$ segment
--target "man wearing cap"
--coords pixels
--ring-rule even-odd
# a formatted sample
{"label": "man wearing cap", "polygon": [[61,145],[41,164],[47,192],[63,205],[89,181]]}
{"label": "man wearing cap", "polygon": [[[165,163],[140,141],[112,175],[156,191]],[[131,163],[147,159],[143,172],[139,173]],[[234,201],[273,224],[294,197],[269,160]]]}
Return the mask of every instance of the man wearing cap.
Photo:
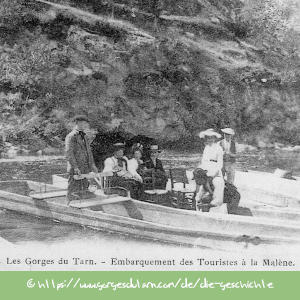
{"label": "man wearing cap", "polygon": [[75,127],[66,137],[65,142],[65,146],[67,162],[67,168],[69,175],[68,185],[68,189],[67,198],[69,204],[74,198],[74,193],[82,192],[86,192],[88,188],[89,184],[88,179],[75,180],[73,175],[89,174],[87,173],[93,172],[97,173],[98,171],[95,165],[94,160],[90,146],[90,143],[86,135],[86,131],[89,126],[89,121],[87,117],[83,115],[77,115],[74,119],[75,123]]}
{"label": "man wearing cap", "polygon": [[201,174],[202,170],[206,171],[208,177],[210,177],[214,188],[213,193],[213,198],[211,204],[216,206],[220,206],[223,204],[224,190],[225,185],[222,172],[223,164],[223,151],[221,147],[217,142],[221,135],[216,132],[212,129],[210,129],[200,132],[199,136],[201,139],[205,139],[205,146],[202,157],[201,162],[198,167],[194,172],[194,176],[196,183],[196,201],[199,201],[203,195],[203,188],[201,189],[201,182],[200,177],[197,173]]}
{"label": "man wearing cap", "polygon": [[113,145],[113,155],[107,158],[104,162],[104,168],[103,172],[112,172],[114,175],[111,180],[111,186],[117,186],[122,187],[130,191],[130,196],[135,199],[140,199],[143,190],[142,187],[142,183],[133,176],[128,170],[128,159],[124,155],[124,149],[125,145],[121,143],[117,143]]}
{"label": "man wearing cap", "polygon": [[162,161],[159,159],[159,155],[161,152],[158,145],[151,145],[150,148],[150,157],[149,159],[145,161],[144,166],[143,177],[148,176],[146,175],[150,173],[149,172],[153,173],[155,182],[154,183],[154,188],[157,189],[165,189],[167,184],[168,178],[165,171],[163,167]]}
{"label": "man wearing cap", "polygon": [[224,139],[222,139],[219,143],[223,150],[224,154],[223,161],[224,159],[223,174],[224,176],[226,173],[227,181],[228,183],[234,184],[235,172],[236,152],[236,144],[234,140],[233,141],[233,137],[235,134],[234,130],[230,128],[225,128],[220,130],[224,133]]}

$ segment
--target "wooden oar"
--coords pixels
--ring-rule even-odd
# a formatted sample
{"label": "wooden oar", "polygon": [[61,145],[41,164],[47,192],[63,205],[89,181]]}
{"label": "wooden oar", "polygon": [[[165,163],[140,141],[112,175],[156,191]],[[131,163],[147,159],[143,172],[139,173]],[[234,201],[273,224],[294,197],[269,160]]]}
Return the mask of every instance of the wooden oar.
{"label": "wooden oar", "polygon": [[101,178],[105,177],[109,177],[113,176],[113,172],[107,172],[97,173],[91,172],[91,173],[76,175],[73,176],[75,180],[90,179]]}

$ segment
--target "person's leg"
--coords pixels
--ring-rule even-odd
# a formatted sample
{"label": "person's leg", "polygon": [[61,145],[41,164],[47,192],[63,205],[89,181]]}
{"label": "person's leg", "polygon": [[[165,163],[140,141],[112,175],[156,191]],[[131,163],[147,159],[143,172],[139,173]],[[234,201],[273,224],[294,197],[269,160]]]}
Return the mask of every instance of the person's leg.
{"label": "person's leg", "polygon": [[[68,180],[68,185],[67,198],[67,202],[68,204],[73,200],[75,199],[74,193],[78,193],[87,191],[88,189],[89,183],[87,179],[77,180],[75,180],[72,174],[70,174]],[[78,196],[80,196],[79,194]]]}
{"label": "person's leg", "polygon": [[130,197],[132,197],[134,199],[138,199],[141,197],[142,191],[142,184],[139,182],[135,180],[121,177],[115,177],[113,182],[112,185],[113,186],[117,187],[121,187],[125,189],[130,192]]}
{"label": "person's leg", "polygon": [[227,181],[232,184],[234,184],[235,174],[235,164],[233,163],[227,163],[226,166]]}
{"label": "person's leg", "polygon": [[224,189],[225,185],[224,180],[222,177],[216,177],[212,180],[214,186],[213,199],[211,203],[212,205],[216,205],[219,206],[223,204],[224,193]]}
{"label": "person's leg", "polygon": [[76,190],[76,182],[74,178],[73,179],[73,175],[69,175],[68,181],[67,196],[67,204],[69,204],[74,198],[73,194]]}
{"label": "person's leg", "polygon": [[129,189],[132,198],[135,199],[139,200],[141,198],[143,190],[142,184],[139,182],[131,179],[127,181],[127,189]]}
{"label": "person's leg", "polygon": [[238,210],[239,202],[241,197],[240,194],[234,185],[227,183],[226,183],[224,191],[224,203],[227,203],[227,207],[229,215],[230,214],[236,214]]}

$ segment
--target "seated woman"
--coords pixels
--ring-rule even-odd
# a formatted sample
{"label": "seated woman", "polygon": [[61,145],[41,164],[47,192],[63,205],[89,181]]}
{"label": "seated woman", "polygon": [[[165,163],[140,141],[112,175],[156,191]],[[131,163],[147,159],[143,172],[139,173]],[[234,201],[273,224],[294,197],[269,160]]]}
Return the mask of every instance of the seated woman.
{"label": "seated woman", "polygon": [[127,165],[128,163],[128,169],[129,173],[133,176],[134,179],[140,182],[143,182],[143,180],[141,176],[138,172],[138,171],[140,167],[143,163],[142,159],[142,152],[140,148],[135,148],[133,151],[133,158],[129,159]]}
{"label": "seated woman", "polygon": [[113,176],[111,180],[111,187],[122,187],[130,191],[130,194],[133,199],[139,199],[143,191],[142,183],[136,179],[128,170],[128,161],[124,154],[124,144],[115,144],[114,149],[113,156],[107,158],[104,162],[104,167],[103,172],[113,172]]}
{"label": "seated woman", "polygon": [[150,148],[150,157],[149,159],[145,161],[145,163],[141,165],[140,169],[140,173],[141,173],[143,178],[147,177],[149,178],[153,177],[154,181],[153,183],[152,181],[152,186],[148,188],[161,189],[165,189],[168,179],[167,175],[164,169],[161,160],[159,159],[159,155],[160,151],[158,145],[151,145]]}

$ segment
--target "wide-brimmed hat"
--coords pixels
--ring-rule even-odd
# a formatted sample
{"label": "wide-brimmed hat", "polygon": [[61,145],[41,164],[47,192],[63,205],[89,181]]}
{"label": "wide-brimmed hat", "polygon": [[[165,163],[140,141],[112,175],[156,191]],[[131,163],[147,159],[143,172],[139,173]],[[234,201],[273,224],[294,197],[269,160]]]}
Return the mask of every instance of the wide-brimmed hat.
{"label": "wide-brimmed hat", "polygon": [[221,138],[221,135],[213,130],[214,129],[208,129],[204,131],[202,131],[199,133],[199,137],[202,139],[206,137],[211,137],[213,136],[217,138]]}
{"label": "wide-brimmed hat", "polygon": [[225,128],[221,129],[222,132],[229,135],[235,135],[235,133],[233,129],[231,128]]}
{"label": "wide-brimmed hat", "polygon": [[150,148],[150,152],[159,152],[160,154],[161,151],[158,145],[151,145]]}
{"label": "wide-brimmed hat", "polygon": [[75,117],[74,115],[73,121],[75,122],[84,121],[89,123],[89,120],[87,116],[85,115],[76,115]]}

